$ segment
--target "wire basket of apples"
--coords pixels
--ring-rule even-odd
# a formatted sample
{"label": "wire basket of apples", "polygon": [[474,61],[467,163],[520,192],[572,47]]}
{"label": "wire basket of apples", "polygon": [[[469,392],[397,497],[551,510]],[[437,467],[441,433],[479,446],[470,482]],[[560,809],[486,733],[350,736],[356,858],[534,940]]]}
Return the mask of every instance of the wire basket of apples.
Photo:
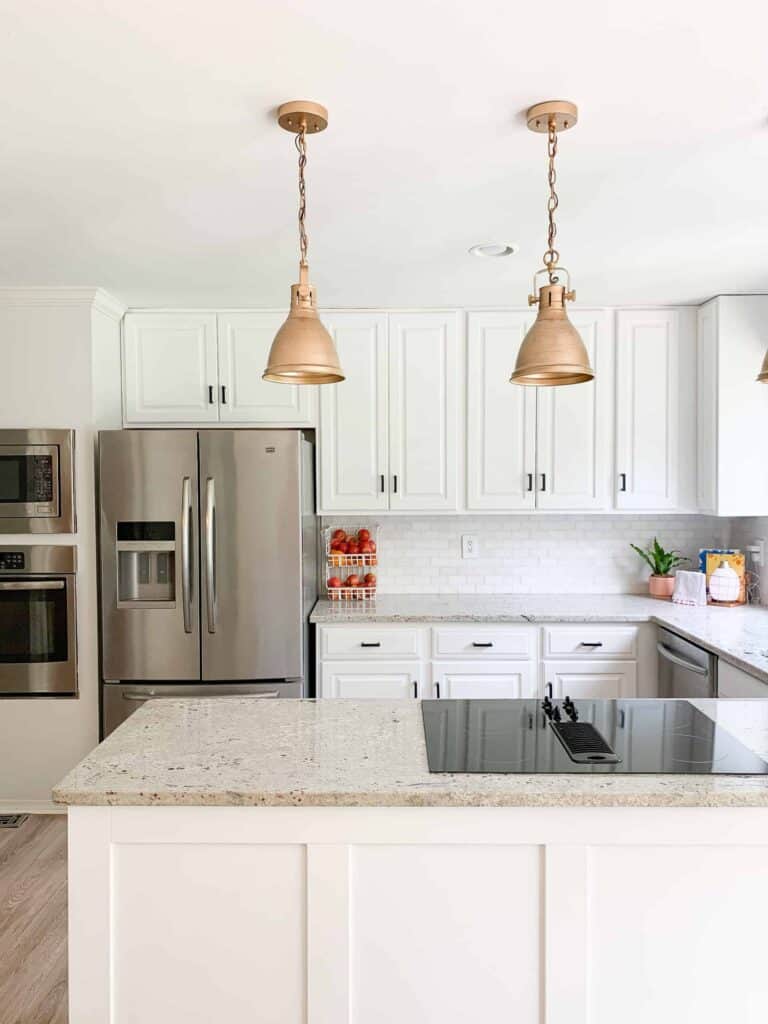
{"label": "wire basket of apples", "polygon": [[377,576],[371,569],[378,565],[377,548],[378,526],[353,529],[327,528],[325,532],[326,561],[327,565],[326,584],[329,600],[372,600],[376,594]]}

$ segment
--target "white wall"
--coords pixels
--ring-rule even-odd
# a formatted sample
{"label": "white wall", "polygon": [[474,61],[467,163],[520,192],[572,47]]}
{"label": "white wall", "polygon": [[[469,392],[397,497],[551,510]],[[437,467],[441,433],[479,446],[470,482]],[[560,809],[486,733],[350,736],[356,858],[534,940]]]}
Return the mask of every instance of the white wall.
{"label": "white wall", "polygon": [[[79,698],[0,699],[0,806],[12,809],[34,809],[49,803],[51,786],[98,742],[97,597],[94,477],[94,445],[97,428],[120,425],[119,306],[96,289],[0,289],[0,428],[74,428],[76,432],[76,502],[78,531],[76,535],[0,535],[0,544],[76,543],[78,556],[78,618]],[[98,383],[98,399],[94,401],[93,384]]]}
{"label": "white wall", "polygon": [[[511,516],[399,517],[380,520],[378,581],[380,593],[646,593],[648,570],[629,546],[631,541],[643,547],[656,535],[663,546],[676,548],[695,561],[700,547],[726,544],[729,536],[729,520],[705,516],[655,515],[639,516],[613,515],[519,515]],[[472,560],[461,558],[461,534],[475,534],[479,540],[479,558]],[[370,525],[374,518],[323,517],[324,526]]]}

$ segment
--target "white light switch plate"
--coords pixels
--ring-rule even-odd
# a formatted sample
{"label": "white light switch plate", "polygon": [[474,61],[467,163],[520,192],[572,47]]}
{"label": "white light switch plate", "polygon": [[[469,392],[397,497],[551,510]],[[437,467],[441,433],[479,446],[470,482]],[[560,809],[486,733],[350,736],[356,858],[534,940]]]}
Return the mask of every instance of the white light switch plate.
{"label": "white light switch plate", "polygon": [[478,539],[477,535],[464,534],[461,539],[462,543],[462,558],[465,559],[477,558],[479,554],[478,546]]}

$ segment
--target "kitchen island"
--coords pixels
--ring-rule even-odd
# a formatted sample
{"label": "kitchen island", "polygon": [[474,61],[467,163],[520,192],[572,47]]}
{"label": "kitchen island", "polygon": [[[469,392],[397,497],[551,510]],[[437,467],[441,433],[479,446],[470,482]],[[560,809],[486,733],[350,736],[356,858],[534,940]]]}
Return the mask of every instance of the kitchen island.
{"label": "kitchen island", "polygon": [[[768,1004],[768,980],[763,969],[762,938],[768,907],[768,777],[429,774],[419,701],[263,701],[223,698],[215,700],[156,700],[135,714],[59,784],[53,797],[70,808],[70,959],[71,1024],[177,1024],[202,1021],[344,1024],[499,1021],[521,1024],[644,1024],[648,1021],[758,1024]],[[762,757],[768,756],[768,701],[700,702],[700,707]]]}

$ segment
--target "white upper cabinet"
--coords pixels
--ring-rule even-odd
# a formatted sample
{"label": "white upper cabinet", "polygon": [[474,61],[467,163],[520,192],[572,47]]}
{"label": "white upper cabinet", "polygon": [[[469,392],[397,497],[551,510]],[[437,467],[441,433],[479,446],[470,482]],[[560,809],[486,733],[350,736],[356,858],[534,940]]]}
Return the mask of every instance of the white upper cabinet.
{"label": "white upper cabinet", "polygon": [[341,312],[323,315],[323,322],[334,339],[346,380],[339,383],[320,386],[320,421],[319,438],[320,468],[320,505],[322,511],[383,511],[389,508],[388,441],[388,346],[386,314]]}
{"label": "white upper cabinet", "polygon": [[522,339],[534,320],[534,313],[517,311],[470,313],[468,334],[467,425],[467,506],[473,510],[594,510],[612,507],[611,470],[613,443],[613,313],[603,310],[574,311],[571,320],[584,339],[597,378],[593,382],[577,385],[536,388],[508,383]]}
{"label": "white upper cabinet", "polygon": [[574,385],[537,388],[536,508],[555,510],[603,510],[612,507],[612,486],[614,368],[613,313],[605,310],[574,310],[569,317],[584,341],[595,376],[591,382]]}
{"label": "white upper cabinet", "polygon": [[457,506],[458,350],[459,338],[458,313],[426,313],[395,314],[389,317],[389,436],[390,510],[455,510]]}
{"label": "white upper cabinet", "polygon": [[129,314],[124,318],[123,353],[124,389],[124,417],[126,424],[207,422],[218,422],[218,366],[216,318],[213,314],[187,313]]}
{"label": "white upper cabinet", "polygon": [[696,358],[695,311],[689,308],[665,309],[621,311],[617,314],[616,459],[616,507],[622,509],[668,510],[694,509],[696,502]]}
{"label": "white upper cabinet", "polygon": [[285,312],[236,312],[218,315],[218,321],[220,418],[222,422],[277,426],[311,426],[315,425],[316,387],[269,382],[262,379],[272,341],[285,319]]}
{"label": "white upper cabinet", "polygon": [[768,436],[768,384],[755,382],[768,346],[768,295],[720,296],[699,309],[699,451],[699,502],[702,510],[724,516],[768,516],[768,460],[765,440]]}
{"label": "white upper cabinet", "polygon": [[534,314],[525,312],[474,312],[469,314],[467,364],[467,505],[470,510],[533,510],[535,505],[536,388],[511,385],[509,381],[523,337],[533,322]]}
{"label": "white upper cabinet", "polygon": [[322,315],[325,324],[335,339],[346,381],[320,388],[320,512],[456,510],[457,504],[458,358],[459,339],[458,313],[387,314],[342,312]]}

